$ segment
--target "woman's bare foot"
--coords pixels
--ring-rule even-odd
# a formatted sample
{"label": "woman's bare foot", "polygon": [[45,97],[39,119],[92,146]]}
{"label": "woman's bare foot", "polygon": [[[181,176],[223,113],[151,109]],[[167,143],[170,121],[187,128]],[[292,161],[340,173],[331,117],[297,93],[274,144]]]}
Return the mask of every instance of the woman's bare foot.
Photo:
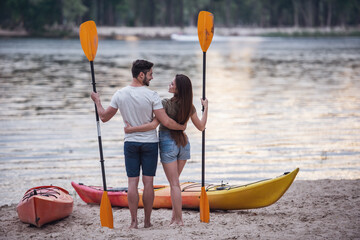
{"label": "woman's bare foot", "polygon": [[172,225],[174,222],[174,218],[172,218],[169,225]]}
{"label": "woman's bare foot", "polygon": [[184,226],[184,224],[182,220],[180,219],[181,220],[172,219],[169,225],[171,226],[175,225],[180,226]]}

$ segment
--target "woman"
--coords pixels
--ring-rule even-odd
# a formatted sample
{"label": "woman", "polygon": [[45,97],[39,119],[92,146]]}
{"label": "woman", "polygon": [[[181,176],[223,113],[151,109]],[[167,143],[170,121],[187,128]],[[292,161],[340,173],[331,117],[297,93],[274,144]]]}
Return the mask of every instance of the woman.
{"label": "woman", "polygon": [[[161,124],[159,128],[159,135],[160,157],[165,173],[170,185],[171,190],[172,210],[172,218],[170,224],[183,225],[182,214],[182,202],[180,185],[179,181],[179,177],[188,159],[190,159],[190,145],[187,135],[182,131],[178,131],[170,130]],[[196,128],[203,132],[207,121],[208,107],[208,103],[207,99],[201,101],[204,111],[201,120],[198,118],[195,107],[193,105],[193,98],[192,85],[190,80],[186,75],[178,74],[169,86],[169,91],[174,96],[170,99],[164,99],[162,103],[168,116],[176,121],[180,124],[186,124],[190,118],[191,119]],[[124,128],[126,133],[148,131],[154,129],[158,126],[159,122],[156,118],[150,123],[135,127],[130,126],[129,124]]]}

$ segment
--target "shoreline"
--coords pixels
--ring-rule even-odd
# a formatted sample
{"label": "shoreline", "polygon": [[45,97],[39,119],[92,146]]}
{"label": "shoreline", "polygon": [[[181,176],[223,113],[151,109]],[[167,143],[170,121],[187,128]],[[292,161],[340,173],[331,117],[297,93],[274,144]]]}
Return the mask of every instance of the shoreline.
{"label": "shoreline", "polygon": [[289,189],[279,201],[268,207],[258,209],[229,211],[211,211],[210,216],[210,224],[200,223],[198,211],[188,210],[183,210],[184,227],[172,227],[168,226],[171,215],[171,209],[154,209],[152,215],[152,228],[143,229],[143,210],[139,209],[138,213],[139,219],[139,229],[129,230],[130,214],[128,208],[113,208],[114,222],[114,229],[100,228],[99,205],[87,205],[78,196],[74,196],[74,209],[72,214],[67,218],[45,225],[41,229],[23,223],[18,219],[15,204],[1,207],[0,239],[21,239],[25,238],[38,239],[52,238],[59,239],[150,239],[176,239],[299,239],[360,239],[360,230],[359,226],[360,218],[360,179],[354,180],[327,180],[295,180]]}
{"label": "shoreline", "polygon": [[[334,27],[330,28],[326,27],[311,28],[301,27],[264,28],[240,27],[228,28],[220,27],[215,29],[215,36],[232,37],[314,37],[335,37],[360,36],[360,27]],[[184,35],[197,35],[197,30],[196,26],[180,28],[182,27],[120,27],[98,26],[97,30],[99,38],[106,39],[124,40],[127,41],[151,39],[171,39],[171,35],[175,34]],[[71,32],[66,32],[60,29],[56,29],[50,30],[41,34],[31,34],[23,29],[13,30],[1,29],[0,27],[0,38],[31,38],[35,37],[46,38],[78,38],[78,28],[74,28]]]}

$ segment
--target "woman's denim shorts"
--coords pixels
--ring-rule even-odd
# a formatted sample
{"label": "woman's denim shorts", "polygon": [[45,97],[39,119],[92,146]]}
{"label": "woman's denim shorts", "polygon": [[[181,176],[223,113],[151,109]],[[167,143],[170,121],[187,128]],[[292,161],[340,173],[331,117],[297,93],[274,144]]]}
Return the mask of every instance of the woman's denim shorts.
{"label": "woman's denim shorts", "polygon": [[160,154],[160,158],[162,163],[170,163],[177,160],[186,160],[190,159],[190,142],[188,141],[187,145],[184,147],[180,146],[180,147],[177,146],[175,141],[171,138],[170,131],[159,131],[159,140]]}

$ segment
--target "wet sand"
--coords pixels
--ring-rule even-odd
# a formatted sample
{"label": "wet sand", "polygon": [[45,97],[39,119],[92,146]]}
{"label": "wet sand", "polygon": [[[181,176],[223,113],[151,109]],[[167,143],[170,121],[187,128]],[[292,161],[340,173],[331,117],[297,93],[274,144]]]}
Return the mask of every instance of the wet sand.
{"label": "wet sand", "polygon": [[171,215],[171,210],[165,209],[155,209],[152,214],[152,228],[143,228],[143,210],[139,209],[139,229],[129,230],[130,218],[129,210],[125,208],[113,208],[114,222],[114,229],[101,228],[99,217],[99,205],[86,205],[78,196],[74,196],[74,211],[70,216],[62,220],[44,225],[41,229],[23,223],[17,218],[16,205],[4,206],[0,208],[0,239],[137,239],[360,239],[360,179],[355,180],[331,180],[295,181],[282,198],[271,206],[259,209],[235,211],[211,211],[209,224],[199,222],[199,211],[184,210],[183,217],[185,226],[181,227],[168,226]]}

